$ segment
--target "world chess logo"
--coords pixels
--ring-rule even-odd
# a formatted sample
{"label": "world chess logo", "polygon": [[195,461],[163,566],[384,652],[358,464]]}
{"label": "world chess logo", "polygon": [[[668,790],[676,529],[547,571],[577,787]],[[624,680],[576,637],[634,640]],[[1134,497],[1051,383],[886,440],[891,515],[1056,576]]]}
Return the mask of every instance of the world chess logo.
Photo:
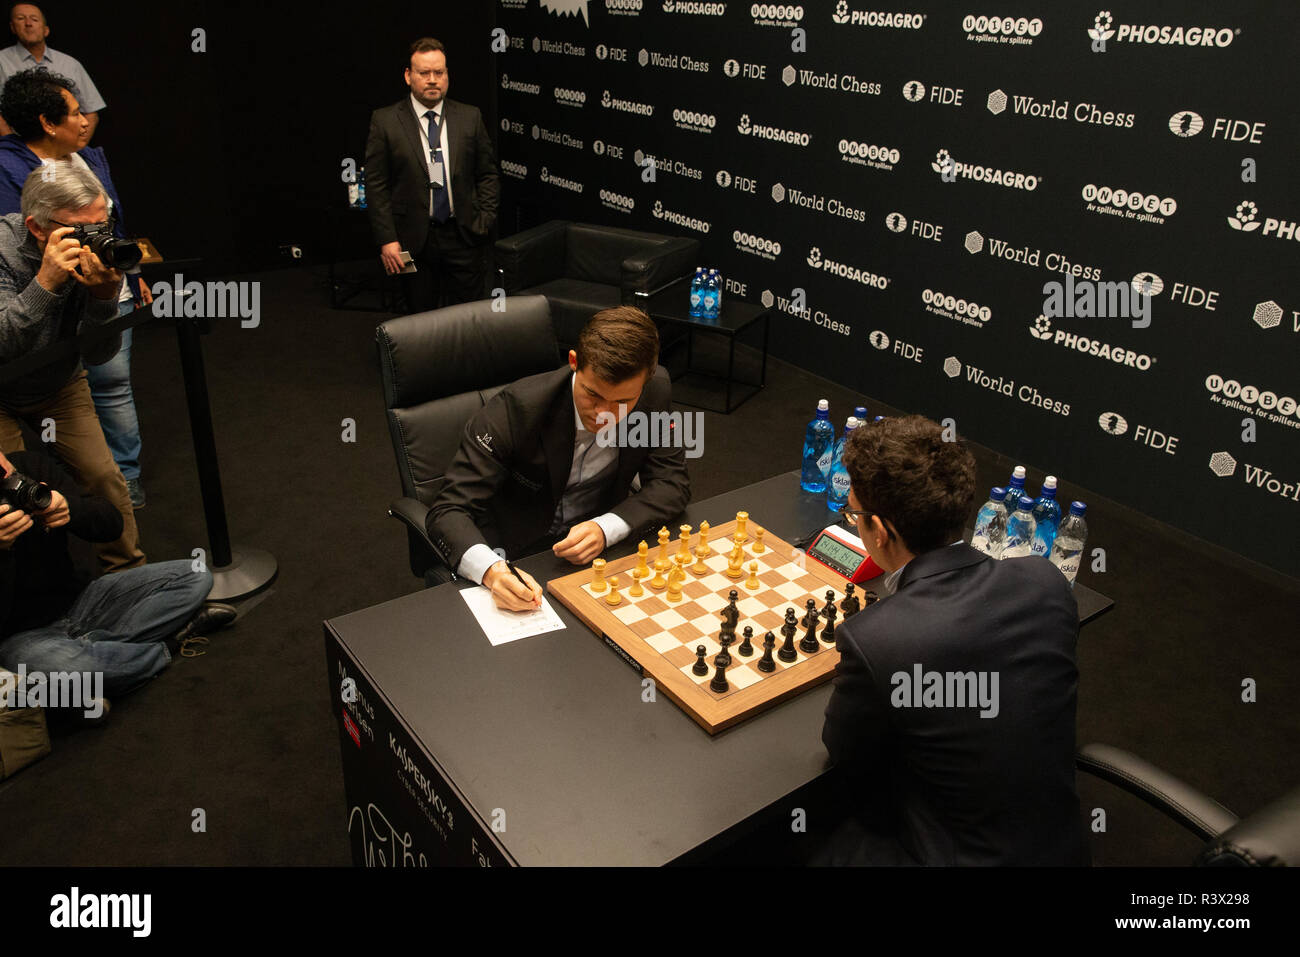
{"label": "world chess logo", "polygon": [[832,16],[833,20],[836,24],[844,24],[848,22],[850,18],[847,2],[847,0],[838,0],[835,10]]}
{"label": "world chess logo", "polygon": [[1098,423],[1100,428],[1107,433],[1113,436],[1122,436],[1127,433],[1129,426],[1127,420],[1122,416],[1114,412],[1103,412],[1098,419]]}
{"label": "world chess logo", "polygon": [[610,107],[612,100],[611,94],[608,90],[604,90],[602,95],[601,102],[602,106],[606,108]]}
{"label": "world chess logo", "polygon": [[534,53],[539,53],[541,48],[541,40],[537,37],[532,38],[532,49]]}
{"label": "world chess logo", "polygon": [[1131,281],[1132,290],[1139,295],[1152,297],[1157,296],[1164,290],[1164,282],[1158,275],[1148,272],[1143,272],[1135,275]]}
{"label": "world chess logo", "polygon": [[910,81],[903,86],[903,96],[910,102],[919,102],[924,98],[926,91],[925,85],[919,81]]}
{"label": "world chess logo", "polygon": [[1104,50],[1104,43],[1113,36],[1115,31],[1111,29],[1113,21],[1110,11],[1101,10],[1095,18],[1093,27],[1088,30],[1087,34],[1094,42],[1094,49],[1098,49],[1096,45],[1101,44]]}
{"label": "world chess logo", "polygon": [[900,213],[894,212],[887,216],[885,222],[888,229],[896,233],[902,233],[908,228],[908,220]]}
{"label": "world chess logo", "polygon": [[748,135],[751,131],[751,121],[749,116],[746,112],[740,118],[737,129],[742,135]]}
{"label": "world chess logo", "polygon": [[765,308],[770,308],[774,305],[775,301],[773,294],[770,290],[764,289],[761,294],[760,300]]}
{"label": "world chess logo", "polygon": [[985,241],[983,236],[977,231],[972,231],[965,236],[964,246],[967,251],[972,254],[978,254],[983,250]]}
{"label": "world chess logo", "polygon": [[1253,311],[1252,320],[1262,329],[1269,329],[1277,327],[1282,322],[1283,310],[1279,304],[1272,300],[1256,304]]}
{"label": "world chess logo", "polygon": [[638,62],[641,67],[647,66],[649,61],[649,52],[643,47],[638,54]]}
{"label": "world chess logo", "polygon": [[821,268],[822,258],[820,248],[815,246],[811,248],[807,258],[807,262],[809,266],[815,269]]}
{"label": "world chess logo", "polygon": [[598,156],[604,155],[605,151],[605,146],[603,141],[595,140],[592,145],[593,151]]}
{"label": "world chess logo", "polygon": [[888,335],[882,331],[878,330],[874,330],[869,336],[869,341],[871,345],[879,350],[887,350],[891,344]]}
{"label": "world chess logo", "polygon": [[782,183],[776,183],[771,190],[771,195],[774,202],[780,203],[784,201],[786,197],[786,190]]}
{"label": "world chess logo", "polygon": [[1235,458],[1229,453],[1225,451],[1212,453],[1208,466],[1213,473],[1220,478],[1232,476],[1235,472],[1237,465]]}
{"label": "world chess logo", "polygon": [[787,65],[783,70],[782,75],[782,81],[787,87],[791,86],[796,82],[797,76],[795,68],[791,65]]}
{"label": "world chess logo", "polygon": [[634,165],[638,167],[644,167],[646,156],[641,149],[637,149],[633,155]]}
{"label": "world chess logo", "polygon": [[1007,104],[1007,97],[1004,91],[998,89],[989,94],[986,105],[989,112],[995,115],[998,115],[1005,111]]}
{"label": "world chess logo", "polygon": [[1198,113],[1191,111],[1181,111],[1172,115],[1167,126],[1173,134],[1182,138],[1190,138],[1200,133],[1204,127],[1204,120]]}
{"label": "world chess logo", "polygon": [[946,358],[943,365],[943,370],[949,378],[956,378],[961,375],[962,365],[959,359],[955,356]]}
{"label": "world chess logo", "polygon": [[1046,341],[1052,338],[1052,326],[1051,319],[1046,316],[1040,314],[1035,320],[1034,324],[1030,328],[1031,335],[1038,339]]}
{"label": "world chess logo", "polygon": [[1228,217],[1228,224],[1235,230],[1250,232],[1259,228],[1261,224],[1257,221],[1258,211],[1256,204],[1248,200],[1239,204],[1236,208],[1236,215]]}
{"label": "world chess logo", "polygon": [[533,125],[531,129],[531,135],[534,140],[540,139],[540,130],[537,125]]}
{"label": "world chess logo", "polygon": [[946,149],[941,149],[936,153],[936,158],[931,164],[932,169],[936,172],[942,174],[948,173],[950,176],[955,166],[955,162],[949,153]]}
{"label": "world chess logo", "polygon": [[606,60],[608,56],[608,47],[604,44],[598,44],[595,49],[595,54],[599,60]]}
{"label": "world chess logo", "polygon": [[715,179],[718,185],[724,189],[730,187],[732,180],[731,174],[725,170],[719,170],[716,175]]}
{"label": "world chess logo", "polygon": [[740,63],[735,59],[727,59],[724,64],[724,73],[728,78],[733,78],[740,74]]}

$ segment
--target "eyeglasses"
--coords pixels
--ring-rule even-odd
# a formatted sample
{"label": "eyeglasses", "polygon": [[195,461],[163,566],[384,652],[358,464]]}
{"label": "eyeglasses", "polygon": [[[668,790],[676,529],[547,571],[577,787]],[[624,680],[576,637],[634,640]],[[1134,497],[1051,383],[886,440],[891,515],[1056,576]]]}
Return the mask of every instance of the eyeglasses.
{"label": "eyeglasses", "polygon": [[887,538],[892,540],[893,534],[887,519],[879,513],[871,510],[863,509],[850,509],[846,507],[841,513],[846,521],[853,524],[859,517],[869,524],[871,518],[879,516],[882,520]]}

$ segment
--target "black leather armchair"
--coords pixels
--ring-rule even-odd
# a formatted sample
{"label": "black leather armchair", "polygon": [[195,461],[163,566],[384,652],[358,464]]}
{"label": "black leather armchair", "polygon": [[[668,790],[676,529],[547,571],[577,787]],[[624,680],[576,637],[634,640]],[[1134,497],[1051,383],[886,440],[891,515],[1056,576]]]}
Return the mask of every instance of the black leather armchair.
{"label": "black leather armchair", "polygon": [[1242,819],[1199,791],[1134,754],[1108,745],[1090,744],[1079,750],[1075,760],[1078,768],[1116,785],[1151,805],[1208,842],[1194,863],[1205,866],[1300,866],[1300,787],[1296,787],[1263,808]]}
{"label": "black leather armchair", "polygon": [[465,424],[482,405],[505,386],[525,376],[556,369],[561,363],[547,300],[542,296],[506,298],[504,311],[494,311],[492,300],[467,303],[382,322],[376,331],[388,425],[397,460],[403,495],[388,511],[407,527],[411,571],[430,585],[455,578],[428,539],[425,522],[428,510],[440,491],[444,473],[460,445]]}
{"label": "black leather armchair", "polygon": [[495,246],[500,283],[509,295],[545,295],[550,302],[557,339],[566,347],[572,346],[586,321],[599,310],[623,304],[632,304],[692,272],[699,260],[701,246],[697,240],[619,228],[555,220],[499,241]]}

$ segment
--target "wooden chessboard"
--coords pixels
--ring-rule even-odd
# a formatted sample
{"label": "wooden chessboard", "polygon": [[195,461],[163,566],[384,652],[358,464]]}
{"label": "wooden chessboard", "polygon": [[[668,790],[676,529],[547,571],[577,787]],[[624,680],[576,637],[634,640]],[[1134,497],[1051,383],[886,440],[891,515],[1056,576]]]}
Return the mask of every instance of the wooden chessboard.
{"label": "wooden chessboard", "polygon": [[[833,591],[836,605],[844,598],[844,579],[765,530],[763,553],[754,552],[756,524],[750,519],[744,548],[743,575],[738,581],[726,575],[736,520],[710,529],[708,573],[700,576],[688,567],[680,602],[669,603],[667,590],[650,588],[648,577],[642,580],[644,595],[635,599],[628,594],[639,558],[635,554],[607,563],[605,578],[618,577],[621,605],[606,604],[607,592],[592,592],[593,571],[589,568],[548,582],[546,589],[608,643],[618,648],[655,682],[657,693],[666,694],[711,735],[831,678],[840,659],[833,645],[820,642],[817,653],[798,652],[795,662],[785,663],[776,656],[785,641],[779,630],[789,606],[803,619],[806,599],[813,598],[819,611],[826,603],[826,591]],[[730,647],[732,665],[725,670],[730,689],[722,694],[710,689],[723,611],[733,588],[738,594],[737,642]],[[775,637],[775,671],[764,673],[756,667],[763,654],[763,636],[770,630]],[[745,625],[754,627],[754,653],[746,658],[738,653]],[[707,649],[708,675],[698,676],[692,672],[700,643]],[[752,561],[758,561],[758,589],[746,588]],[[660,549],[656,540],[648,551],[651,574]],[[668,547],[669,561],[680,548],[676,531]],[[689,541],[692,551],[700,542],[697,528]],[[802,626],[795,635],[796,647],[804,632]],[[819,637],[826,621],[821,618],[818,627]]]}

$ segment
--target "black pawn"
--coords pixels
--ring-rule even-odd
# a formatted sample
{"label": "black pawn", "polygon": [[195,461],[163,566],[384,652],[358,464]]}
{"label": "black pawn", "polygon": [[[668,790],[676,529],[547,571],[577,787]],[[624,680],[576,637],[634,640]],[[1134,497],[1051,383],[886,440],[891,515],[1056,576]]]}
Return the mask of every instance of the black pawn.
{"label": "black pawn", "polygon": [[806,628],[809,627],[810,622],[816,622],[818,617],[815,599],[811,598],[806,600],[804,617],[800,620],[799,624]]}
{"label": "black pawn", "polygon": [[727,665],[720,663],[715,657],[715,662],[717,666],[715,675],[709,684],[712,691],[719,693],[724,693],[728,691],[730,686],[725,676],[725,672]]}
{"label": "black pawn", "polygon": [[738,648],[738,653],[746,658],[754,655],[754,648],[751,642],[753,635],[753,627],[748,625],[744,627],[743,636],[743,641]]}
{"label": "black pawn", "polygon": [[702,644],[697,646],[696,652],[697,656],[697,660],[692,669],[693,673],[698,676],[703,676],[708,674],[709,669],[705,660],[706,654],[706,646]]}
{"label": "black pawn", "polygon": [[782,647],[777,653],[777,657],[784,662],[790,663],[796,661],[798,656],[795,647],[794,634],[793,631],[788,634]]}
{"label": "black pawn", "polygon": [[837,615],[837,609],[833,602],[826,608],[825,612],[827,619],[827,623],[821,635],[821,640],[826,643],[831,644],[835,644],[835,626]]}
{"label": "black pawn", "polygon": [[732,663],[732,658],[728,649],[730,642],[727,635],[723,634],[720,639],[722,645],[721,649],[714,659],[715,664],[723,668],[730,667]]}
{"label": "black pawn", "polygon": [[835,604],[834,591],[829,589],[826,593],[826,603],[820,614],[824,617],[829,617],[831,610],[835,608]]}
{"label": "black pawn", "polygon": [[764,654],[757,666],[758,670],[762,672],[769,673],[775,670],[775,662],[773,658],[773,650],[775,643],[775,638],[772,632],[768,631],[765,635],[764,640]]}
{"label": "black pawn", "polygon": [[798,624],[796,618],[796,613],[793,607],[788,607],[785,616],[785,620],[780,630],[783,636],[788,637],[792,635],[797,630]]}
{"label": "black pawn", "polygon": [[810,603],[809,614],[802,623],[805,629],[805,633],[797,646],[806,654],[813,654],[820,650],[816,633],[820,618],[812,603],[812,599],[808,599]]}

